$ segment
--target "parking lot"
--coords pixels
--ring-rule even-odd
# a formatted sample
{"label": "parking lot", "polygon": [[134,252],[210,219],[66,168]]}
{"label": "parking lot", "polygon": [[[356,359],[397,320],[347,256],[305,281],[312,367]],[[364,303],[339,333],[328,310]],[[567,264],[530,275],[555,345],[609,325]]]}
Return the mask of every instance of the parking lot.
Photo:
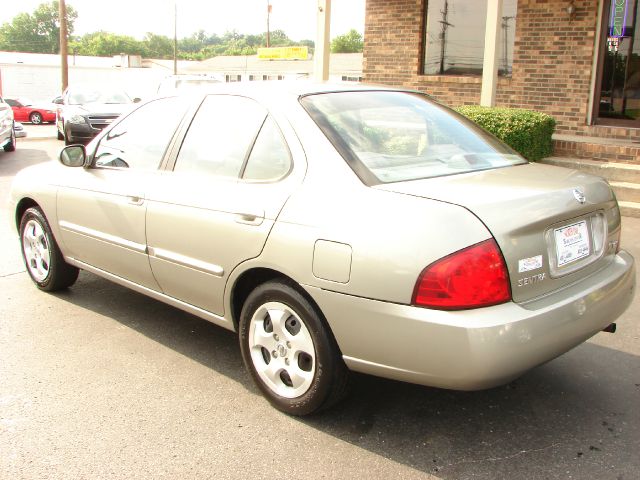
{"label": "parking lot", "polygon": [[[30,137],[19,141],[16,153],[0,154],[0,330],[0,478],[14,479],[57,478],[309,478],[568,479],[635,479],[640,471],[640,350],[639,300],[619,319],[617,334],[601,333],[587,343],[503,387],[481,392],[455,392],[411,385],[360,375],[355,375],[349,398],[323,414],[303,419],[288,417],[271,408],[253,385],[243,366],[235,334],[85,272],[70,290],[50,295],[39,291],[32,285],[21,261],[18,241],[7,206],[11,178],[24,166],[54,159],[63,143],[55,139],[55,126],[26,126]],[[623,218],[622,246],[640,259],[640,219]]]}

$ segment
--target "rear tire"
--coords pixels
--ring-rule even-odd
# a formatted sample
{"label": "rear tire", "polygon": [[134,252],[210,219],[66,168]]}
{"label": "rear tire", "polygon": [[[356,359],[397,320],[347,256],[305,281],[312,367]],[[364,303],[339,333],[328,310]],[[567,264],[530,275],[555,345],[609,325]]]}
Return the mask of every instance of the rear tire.
{"label": "rear tire", "polygon": [[30,122],[34,125],[38,125],[42,124],[43,120],[43,119],[42,115],[38,112],[32,112],[30,115]]}
{"label": "rear tire", "polygon": [[20,236],[22,255],[28,273],[38,288],[42,290],[51,292],[69,287],[76,281],[79,273],[79,269],[66,263],[51,231],[49,224],[41,210],[35,206],[26,210],[22,217],[20,227]]}
{"label": "rear tire", "polygon": [[274,407],[290,415],[307,415],[329,407],[337,402],[345,395],[348,382],[348,372],[338,347],[321,313],[298,289],[294,283],[283,281],[271,281],[259,286],[249,294],[241,312],[239,330],[240,347],[245,365],[259,389]]}

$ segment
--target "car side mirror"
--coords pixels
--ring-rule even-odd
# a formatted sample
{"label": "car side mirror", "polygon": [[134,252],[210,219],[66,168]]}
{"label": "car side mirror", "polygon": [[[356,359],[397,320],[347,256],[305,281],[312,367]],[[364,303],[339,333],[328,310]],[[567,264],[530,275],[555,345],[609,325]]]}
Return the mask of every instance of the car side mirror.
{"label": "car side mirror", "polygon": [[139,97],[135,97],[133,100],[133,103],[137,103],[141,102],[141,99]]}
{"label": "car side mirror", "polygon": [[64,102],[62,97],[56,97],[52,102],[52,103],[57,104],[63,104]]}
{"label": "car side mirror", "polygon": [[60,162],[64,165],[70,167],[81,167],[85,165],[86,159],[86,151],[84,145],[72,145],[66,147],[61,151],[60,156]]}

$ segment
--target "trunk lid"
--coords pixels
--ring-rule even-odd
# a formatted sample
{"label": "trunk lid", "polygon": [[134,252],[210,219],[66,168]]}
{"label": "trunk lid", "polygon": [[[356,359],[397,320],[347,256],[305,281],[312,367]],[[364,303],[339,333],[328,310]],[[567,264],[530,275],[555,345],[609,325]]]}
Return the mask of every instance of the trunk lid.
{"label": "trunk lid", "polygon": [[559,167],[531,163],[522,165],[443,177],[378,185],[374,188],[451,203],[467,208],[485,224],[502,250],[510,276],[513,301],[525,302],[567,286],[598,270],[611,260],[617,249],[620,230],[620,217],[615,197],[608,183],[602,178]]}

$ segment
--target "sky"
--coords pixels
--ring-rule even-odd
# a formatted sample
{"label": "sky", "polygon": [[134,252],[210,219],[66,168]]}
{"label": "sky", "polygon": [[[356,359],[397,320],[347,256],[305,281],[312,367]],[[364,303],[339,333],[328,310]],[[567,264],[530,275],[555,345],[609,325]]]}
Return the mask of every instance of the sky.
{"label": "sky", "polygon": [[[199,30],[211,33],[222,34],[226,31],[234,29],[243,34],[256,34],[266,31],[266,14],[268,1],[272,6],[270,21],[270,30],[282,29],[292,40],[315,39],[317,0],[234,0],[229,1],[213,0],[112,0],[106,2],[92,0],[67,0],[67,5],[73,6],[79,14],[75,23],[74,36],[101,30],[142,39],[147,31],[173,37],[174,2],[178,9],[177,25],[179,38],[187,37]],[[343,34],[353,28],[363,34],[364,27],[365,0],[332,0],[331,38]],[[49,3],[44,0],[22,0],[18,1],[4,1],[0,13],[0,24],[10,22],[20,12],[32,13],[41,3]]]}

